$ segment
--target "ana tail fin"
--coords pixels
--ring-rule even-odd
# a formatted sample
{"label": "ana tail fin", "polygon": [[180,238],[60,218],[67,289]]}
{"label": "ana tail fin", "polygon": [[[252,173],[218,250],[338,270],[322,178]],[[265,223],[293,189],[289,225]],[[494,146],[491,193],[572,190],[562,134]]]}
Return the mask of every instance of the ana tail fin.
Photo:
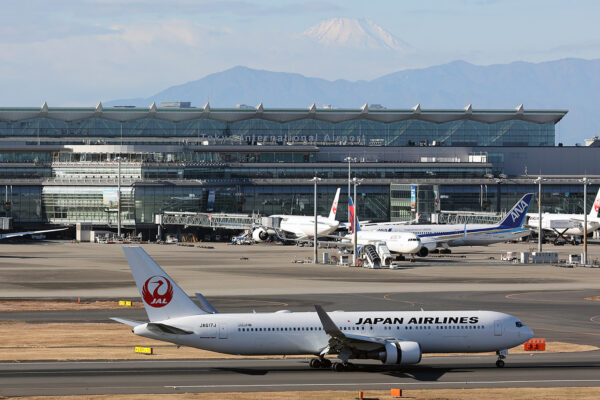
{"label": "ana tail fin", "polygon": [[337,188],[337,190],[332,205],[328,219],[333,220],[335,220],[337,211],[339,198],[340,194],[341,188]]}
{"label": "ana tail fin", "polygon": [[589,214],[590,219],[597,220],[598,218],[598,214],[600,210],[600,188],[597,193],[596,197]]}
{"label": "ana tail fin", "polygon": [[158,264],[139,246],[128,246],[123,248],[125,254],[137,286],[150,321],[161,321],[173,318],[207,313],[199,308]]}
{"label": "ana tail fin", "polygon": [[528,193],[523,196],[513,207],[507,214],[503,220],[498,224],[503,228],[518,228],[522,226],[529,207],[531,201],[533,197],[533,193]]}

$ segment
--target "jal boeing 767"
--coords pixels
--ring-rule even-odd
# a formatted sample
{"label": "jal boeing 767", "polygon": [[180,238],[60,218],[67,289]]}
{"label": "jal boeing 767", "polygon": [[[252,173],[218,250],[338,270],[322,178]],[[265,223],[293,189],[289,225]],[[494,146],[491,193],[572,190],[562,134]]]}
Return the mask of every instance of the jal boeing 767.
{"label": "jal boeing 767", "polygon": [[[532,338],[533,332],[514,316],[494,311],[420,311],[326,312],[320,305],[315,305],[315,312],[219,313],[202,295],[198,295],[203,308],[198,307],[151,257],[140,247],[123,247],[150,322],[133,321],[120,318],[111,319],[132,326],[134,334],[171,343],[228,354],[251,355],[315,355],[309,365],[313,368],[332,368],[336,371],[343,371],[351,367],[350,360],[376,359],[385,364],[404,366],[420,363],[423,353],[461,352],[497,352],[497,367],[503,367],[507,350]],[[339,360],[332,364],[326,355],[337,355]]]}

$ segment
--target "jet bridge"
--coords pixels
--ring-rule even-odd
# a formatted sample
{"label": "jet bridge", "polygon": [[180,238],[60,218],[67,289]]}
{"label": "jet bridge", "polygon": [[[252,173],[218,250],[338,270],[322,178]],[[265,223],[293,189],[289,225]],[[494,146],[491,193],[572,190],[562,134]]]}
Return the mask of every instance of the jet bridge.
{"label": "jet bridge", "polygon": [[167,211],[160,214],[155,214],[155,223],[162,226],[169,225],[178,225],[219,229],[228,229],[237,230],[252,229],[257,226],[261,226],[261,217],[257,215],[233,214],[211,213],[171,212]]}

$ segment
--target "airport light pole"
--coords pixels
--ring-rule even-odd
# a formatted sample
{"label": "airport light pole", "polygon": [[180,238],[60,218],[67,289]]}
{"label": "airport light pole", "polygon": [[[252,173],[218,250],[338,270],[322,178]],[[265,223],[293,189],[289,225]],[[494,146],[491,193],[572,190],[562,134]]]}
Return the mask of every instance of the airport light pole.
{"label": "airport light pole", "polygon": [[587,264],[587,258],[588,260],[587,253],[587,186],[589,183],[589,179],[586,177],[584,177],[579,181],[583,183],[584,189],[584,203],[583,210],[584,214],[583,233],[583,255],[582,264]]}
{"label": "airport light pole", "polygon": [[117,226],[118,230],[117,234],[119,239],[121,238],[121,156],[120,154],[117,158],[118,162],[118,174],[117,201],[118,205],[117,212]]}
{"label": "airport light pole", "polygon": [[546,180],[540,176],[536,178],[534,182],[538,183],[538,252],[542,252],[543,233],[542,226],[542,211],[541,202],[542,192],[541,188],[542,186],[542,182]]}
{"label": "airport light pole", "polygon": [[353,262],[354,266],[357,266],[358,260],[358,247],[357,242],[358,222],[357,191],[357,187],[363,180],[355,177],[353,178],[354,188],[354,205],[353,228],[354,226],[353,233],[353,242],[354,246]]}
{"label": "airport light pole", "polygon": [[322,179],[315,176],[312,180],[314,183],[314,255],[313,264],[318,264],[318,226],[317,203],[317,183]]}
{"label": "airport light pole", "polygon": [[[351,162],[358,162],[357,158],[348,156],[343,159],[348,162],[348,185],[347,194],[349,198],[351,195]],[[348,223],[352,223],[350,215],[348,215]]]}

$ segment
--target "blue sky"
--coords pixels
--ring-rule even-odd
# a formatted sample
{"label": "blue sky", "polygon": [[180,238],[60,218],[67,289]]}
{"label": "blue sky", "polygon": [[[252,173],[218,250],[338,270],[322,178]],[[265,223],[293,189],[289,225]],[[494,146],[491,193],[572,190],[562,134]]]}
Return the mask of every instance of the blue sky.
{"label": "blue sky", "polygon": [[[101,100],[149,95],[172,85],[192,80],[238,65],[270,70],[301,73],[328,79],[368,80],[401,69],[431,66],[459,59],[481,65],[519,61],[537,62],[572,57],[591,59],[600,57],[600,25],[596,21],[600,11],[600,2],[594,1],[483,0],[357,1],[318,0],[314,1],[190,0],[78,0],[25,0],[3,4],[0,22],[0,106],[34,106],[46,100],[51,105],[92,105]],[[406,51],[383,50],[361,51],[347,47],[327,47],[310,40],[301,33],[324,20],[337,17],[369,19],[411,47]]]}

